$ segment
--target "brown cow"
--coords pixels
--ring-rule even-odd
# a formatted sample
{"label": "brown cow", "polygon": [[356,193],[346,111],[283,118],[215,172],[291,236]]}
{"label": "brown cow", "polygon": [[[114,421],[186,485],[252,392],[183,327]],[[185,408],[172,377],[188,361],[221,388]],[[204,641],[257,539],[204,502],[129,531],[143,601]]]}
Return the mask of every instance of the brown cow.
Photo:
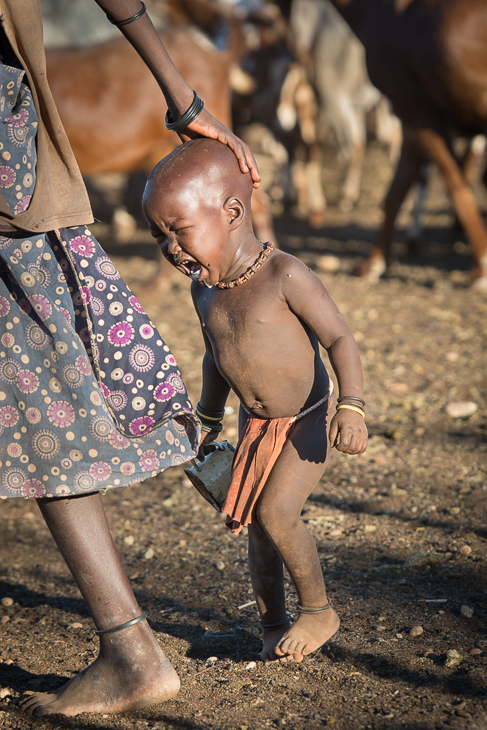
{"label": "brown cow", "polygon": [[425,160],[433,160],[440,168],[451,196],[454,209],[473,248],[472,278],[478,286],[487,287],[487,231],[470,187],[453,150],[452,144],[455,134],[469,138],[487,131],[487,5],[485,0],[331,0],[365,46],[368,72],[372,83],[391,99],[394,111],[402,121],[404,137],[400,160],[385,202],[385,220],[377,242],[368,259],[361,268],[361,274],[376,278],[383,273],[390,262],[395,219],[407,192],[416,179]]}
{"label": "brown cow", "polygon": [[[89,48],[51,50],[47,52],[47,72],[50,85],[70,142],[83,175],[112,172],[150,171],[158,161],[179,144],[178,135],[165,129],[166,106],[161,92],[147,67],[134,50],[123,38]],[[226,52],[218,52],[194,31],[178,28],[160,34],[168,52],[183,76],[205,102],[207,110],[226,125],[231,127],[229,74],[233,59],[233,48]],[[259,237],[267,239],[275,238],[266,196],[256,194],[256,227]],[[156,286],[166,281],[166,275],[162,271],[155,282]]]}

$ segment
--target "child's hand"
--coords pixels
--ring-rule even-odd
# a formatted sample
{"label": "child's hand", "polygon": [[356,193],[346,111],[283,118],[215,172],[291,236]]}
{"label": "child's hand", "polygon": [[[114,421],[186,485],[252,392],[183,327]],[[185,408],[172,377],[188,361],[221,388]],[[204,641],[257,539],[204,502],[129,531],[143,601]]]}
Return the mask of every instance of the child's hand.
{"label": "child's hand", "polygon": [[204,449],[207,445],[213,441],[218,438],[220,432],[215,430],[215,431],[206,432],[204,431],[202,432],[198,449],[197,458],[199,461],[203,461],[205,457]]}
{"label": "child's hand", "polygon": [[363,453],[366,449],[368,438],[368,434],[365,422],[361,415],[348,409],[340,409],[335,414],[331,422],[329,438],[331,446],[342,452],[354,455]]}

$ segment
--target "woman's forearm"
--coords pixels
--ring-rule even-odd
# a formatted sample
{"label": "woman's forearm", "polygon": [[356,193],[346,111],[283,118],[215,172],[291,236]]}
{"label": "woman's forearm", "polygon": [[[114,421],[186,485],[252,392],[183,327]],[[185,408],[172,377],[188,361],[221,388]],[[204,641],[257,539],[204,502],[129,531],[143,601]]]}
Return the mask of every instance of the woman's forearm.
{"label": "woman's forearm", "polygon": [[[193,91],[174,65],[150,19],[149,14],[145,14],[133,22],[119,28],[120,30],[144,61],[153,74],[163,93],[172,117],[176,118],[186,111],[193,101]],[[132,16],[140,11],[142,7],[141,0],[94,0],[110,18],[116,21],[123,20]]]}

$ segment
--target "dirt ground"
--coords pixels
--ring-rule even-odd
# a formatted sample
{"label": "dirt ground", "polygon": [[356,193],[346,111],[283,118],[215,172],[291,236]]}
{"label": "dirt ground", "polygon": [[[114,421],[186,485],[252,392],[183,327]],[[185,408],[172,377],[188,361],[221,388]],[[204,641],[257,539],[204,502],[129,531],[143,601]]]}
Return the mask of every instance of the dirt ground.
{"label": "dirt ground", "polygon": [[[15,707],[22,690],[56,688],[96,657],[93,624],[33,502],[13,500],[0,506],[0,597],[13,599],[13,605],[0,605],[0,728],[30,729],[221,730],[313,729],[332,726],[335,730],[415,730],[487,728],[486,540],[487,494],[487,428],[485,359],[487,338],[487,297],[468,288],[469,249],[460,233],[451,234],[452,215],[441,183],[434,174],[426,203],[424,240],[418,259],[407,261],[403,243],[408,214],[401,214],[398,237],[399,262],[390,278],[373,285],[350,276],[355,261],[368,249],[381,218],[380,203],[390,172],[384,153],[373,146],[367,155],[362,197],[356,210],[347,216],[335,208],[341,171],[331,160],[324,177],[330,205],[326,226],[318,231],[288,214],[275,220],[281,246],[314,267],[324,253],[340,258],[339,271],[320,274],[355,333],[363,356],[370,444],[363,457],[334,456],[329,470],[305,507],[303,518],[316,538],[330,595],[343,621],[339,632],[324,649],[300,664],[264,665],[258,659],[260,640],[247,567],[245,535],[235,539],[225,531],[221,518],[191,487],[180,467],[142,484],[110,493],[103,497],[112,531],[139,600],[157,636],[182,678],[182,690],[175,700],[149,710],[120,716],[86,716],[31,720]],[[101,225],[96,232],[173,350],[194,402],[198,399],[202,342],[185,279],[176,276],[174,290],[150,302],[145,287],[156,267],[147,234],[142,233],[122,249],[114,246]],[[448,416],[446,405],[458,401],[474,402],[479,408],[467,419]],[[237,402],[231,397],[224,436],[235,443]],[[296,597],[289,584],[289,609],[294,612]]]}

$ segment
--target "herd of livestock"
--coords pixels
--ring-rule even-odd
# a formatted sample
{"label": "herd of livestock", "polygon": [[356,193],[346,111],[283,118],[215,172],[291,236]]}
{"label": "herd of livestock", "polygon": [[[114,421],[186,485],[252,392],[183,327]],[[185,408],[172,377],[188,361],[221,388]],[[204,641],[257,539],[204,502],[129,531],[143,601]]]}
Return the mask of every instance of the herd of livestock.
{"label": "herd of livestock", "polygon": [[[487,4],[482,0],[153,0],[146,2],[171,57],[212,114],[247,139],[255,151],[272,157],[276,171],[269,196],[285,201],[294,200],[316,227],[325,220],[326,201],[322,185],[322,142],[332,134],[347,168],[339,204],[344,211],[351,210],[359,197],[362,164],[367,138],[371,131],[388,147],[396,170],[384,203],[384,220],[373,249],[359,271],[372,279],[383,275],[390,263],[395,219],[411,186],[425,181],[425,167],[434,162],[442,174],[457,217],[472,248],[472,279],[475,286],[487,288],[487,230],[468,180],[480,135],[487,134]],[[49,82],[82,173],[87,176],[109,172],[130,173],[149,170],[179,143],[176,135],[165,130],[163,103],[151,74],[126,41],[118,36],[100,44],[90,28],[100,29],[97,5],[89,0],[43,0],[48,45],[56,41],[47,54]],[[263,193],[256,194],[253,205],[254,222],[260,239],[273,237],[270,199]],[[85,17],[84,32],[69,20],[74,8]]]}

